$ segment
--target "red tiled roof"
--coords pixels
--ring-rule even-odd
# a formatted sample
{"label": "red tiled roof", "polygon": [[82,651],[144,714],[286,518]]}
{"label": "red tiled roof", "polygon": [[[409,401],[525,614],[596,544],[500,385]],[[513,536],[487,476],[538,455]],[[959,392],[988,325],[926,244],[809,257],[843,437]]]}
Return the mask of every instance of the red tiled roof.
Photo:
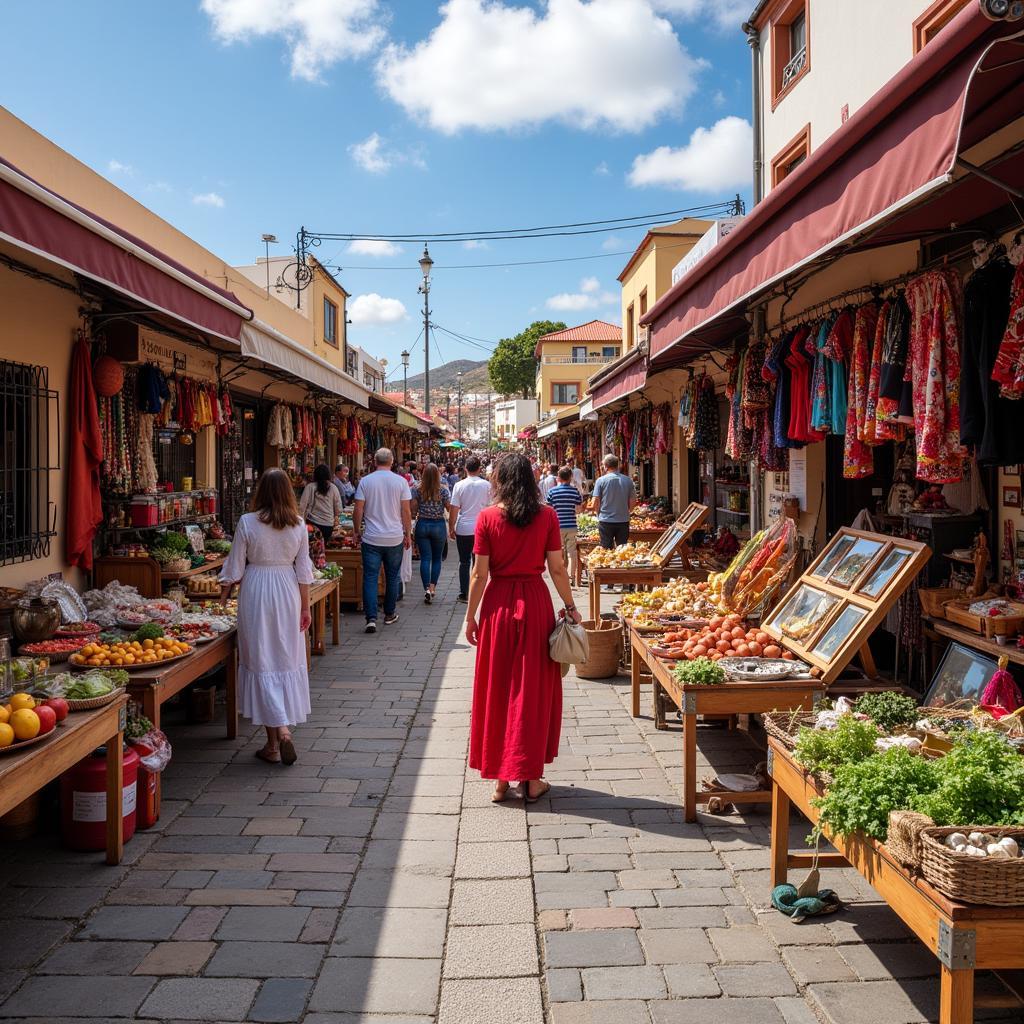
{"label": "red tiled roof", "polygon": [[549,333],[538,338],[535,353],[539,359],[543,344],[549,342],[622,342],[622,328],[614,324],[601,320],[596,319],[584,324]]}

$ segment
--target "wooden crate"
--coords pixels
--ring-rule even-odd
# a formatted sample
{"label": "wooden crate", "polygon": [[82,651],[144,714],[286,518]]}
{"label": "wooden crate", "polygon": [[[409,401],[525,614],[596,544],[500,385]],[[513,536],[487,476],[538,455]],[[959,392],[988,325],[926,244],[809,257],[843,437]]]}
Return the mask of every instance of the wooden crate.
{"label": "wooden crate", "polygon": [[945,602],[944,609],[946,619],[954,623],[990,639],[995,636],[1017,636],[1024,630],[1024,603],[1008,602],[1014,614],[1003,616],[986,616],[974,614],[969,611],[969,603],[965,601]]}

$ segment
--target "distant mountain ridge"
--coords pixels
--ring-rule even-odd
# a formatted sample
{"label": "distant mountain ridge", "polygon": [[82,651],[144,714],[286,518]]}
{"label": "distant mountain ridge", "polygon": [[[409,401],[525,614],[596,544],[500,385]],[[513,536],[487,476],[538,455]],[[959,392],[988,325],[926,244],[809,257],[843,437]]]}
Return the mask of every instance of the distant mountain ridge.
{"label": "distant mountain ridge", "polygon": [[[438,389],[452,388],[453,395],[458,387],[456,375],[460,370],[463,374],[462,385],[463,393],[485,392],[490,390],[487,366],[487,360],[476,361],[464,359],[456,359],[437,367],[431,367],[430,376],[432,406],[437,402]],[[424,385],[424,376],[422,372],[408,378],[408,386],[413,389],[422,389]],[[401,387],[403,379],[400,373],[390,377],[391,385]]]}

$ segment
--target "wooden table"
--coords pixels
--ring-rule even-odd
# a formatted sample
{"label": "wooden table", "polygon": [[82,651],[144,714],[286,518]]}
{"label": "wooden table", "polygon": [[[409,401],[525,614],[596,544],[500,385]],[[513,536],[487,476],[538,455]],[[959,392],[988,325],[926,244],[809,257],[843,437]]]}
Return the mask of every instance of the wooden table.
{"label": "wooden table", "polygon": [[1024,649],[1018,648],[1015,636],[1005,646],[1001,646],[992,639],[988,639],[981,635],[947,620],[928,616],[921,616],[923,620],[939,635],[973,648],[995,659],[1003,657],[1016,664],[1024,665]]}
{"label": "wooden table", "polygon": [[773,797],[769,790],[739,793],[720,791],[698,794],[696,771],[696,736],[698,715],[724,716],[739,714],[767,713],[776,710],[812,709],[814,701],[824,691],[824,685],[815,678],[759,682],[731,682],[710,686],[684,686],[677,682],[673,674],[674,663],[662,660],[653,654],[644,636],[630,623],[632,710],[634,718],[639,715],[641,674],[645,665],[651,676],[655,724],[664,729],[659,697],[663,691],[682,713],[684,766],[684,817],[687,822],[696,821],[696,804],[719,798],[725,803],[768,803]]}
{"label": "wooden table", "polygon": [[599,538],[595,535],[589,535],[583,539],[577,538],[577,559],[574,585],[578,587],[582,585],[582,578],[584,569],[586,569],[586,558],[600,543]]}
{"label": "wooden table", "polygon": [[326,612],[329,604],[332,621],[332,646],[337,646],[340,641],[340,579],[316,581],[310,588],[310,598],[312,621],[311,654],[322,656],[325,652],[325,628]]}
{"label": "wooden table", "polygon": [[[360,549],[344,548],[327,548],[326,553],[327,561],[338,565],[342,568],[342,576],[339,582],[339,602],[349,604],[355,604],[357,610],[363,610],[363,572],[362,555]],[[384,596],[385,580],[382,566],[378,583],[378,597]]]}
{"label": "wooden table", "polygon": [[157,664],[143,671],[132,671],[128,686],[129,693],[133,700],[141,702],[144,714],[159,730],[161,705],[210,670],[223,663],[226,669],[226,734],[229,739],[235,738],[237,733],[237,701],[236,678],[237,644],[236,632],[233,628],[206,644],[196,645],[192,654],[164,666]]}
{"label": "wooden table", "polygon": [[[899,863],[882,843],[860,836],[837,838],[824,832],[839,853],[819,855],[819,866],[854,866],[903,921],[941,962],[939,1024],[972,1024],[974,1017],[974,970],[1024,969],[1024,908],[979,906],[950,900]],[[771,887],[787,882],[788,867],[808,867],[814,853],[788,851],[790,809],[795,806],[810,822],[817,823],[817,811],[812,802],[823,794],[822,788],[792,758],[790,752],[774,738],[769,738],[769,770],[772,780]],[[1016,1006],[1019,1001],[997,999],[984,1005]]]}
{"label": "wooden table", "polygon": [[602,568],[588,569],[589,579],[589,618],[596,621],[600,618],[600,600],[601,586],[605,584],[614,585],[631,585],[647,590],[660,586],[664,578],[664,570],[659,567]]}
{"label": "wooden table", "polygon": [[122,811],[122,749],[128,696],[123,694],[109,704],[93,711],[73,712],[56,728],[54,738],[32,745],[23,752],[0,757],[0,815],[6,814],[102,745],[106,744],[106,862],[113,866],[120,862],[123,850]]}

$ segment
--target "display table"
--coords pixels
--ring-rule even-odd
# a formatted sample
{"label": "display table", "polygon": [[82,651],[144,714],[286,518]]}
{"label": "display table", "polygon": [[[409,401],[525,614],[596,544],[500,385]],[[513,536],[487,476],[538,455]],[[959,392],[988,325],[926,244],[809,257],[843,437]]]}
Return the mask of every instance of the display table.
{"label": "display table", "polygon": [[1015,636],[1004,647],[997,644],[994,639],[989,639],[966,628],[943,619],[922,615],[922,621],[928,624],[938,635],[972,648],[998,660],[1001,656],[1018,665],[1024,665],[1024,649],[1018,648]]}
{"label": "display table", "polygon": [[[327,547],[326,556],[328,562],[339,565],[343,571],[339,586],[339,602],[356,605],[356,610],[363,610],[363,568],[361,550],[349,548],[333,548]],[[383,568],[380,573],[378,584],[378,595],[383,598],[385,587]]]}
{"label": "display table", "polygon": [[340,579],[330,580],[325,579],[316,582],[310,586],[311,628],[310,654],[321,656],[325,653],[325,626],[327,609],[329,604],[332,621],[332,646],[337,646],[340,641]]}
{"label": "display table", "polygon": [[94,711],[70,713],[52,738],[28,747],[23,753],[13,753],[0,757],[0,815],[4,815],[86,757],[99,746],[106,745],[106,862],[112,866],[120,863],[123,850],[122,815],[122,746],[128,696],[123,694],[107,705]]}
{"label": "display table", "polygon": [[[1024,969],[1024,908],[979,906],[950,900],[899,863],[882,843],[862,837],[836,838],[826,833],[826,837],[839,853],[818,856],[819,867],[853,866],[941,962],[940,1024],[972,1024],[974,1017],[974,970]],[[782,745],[770,737],[768,762],[772,783],[771,887],[786,883],[788,867],[809,867],[814,855],[807,852],[789,852],[788,843],[791,807],[796,807],[811,823],[817,823],[817,811],[812,802],[823,795],[823,788],[797,764]],[[1008,1001],[998,1000],[995,1005],[1006,1006]]]}
{"label": "display table", "polygon": [[711,686],[683,686],[673,676],[673,663],[663,660],[652,653],[645,637],[630,623],[632,709],[634,717],[639,715],[640,681],[644,666],[652,677],[655,724],[664,729],[660,708],[660,696],[663,691],[681,712],[683,724],[684,817],[687,822],[696,821],[696,805],[714,799],[727,803],[767,803],[773,798],[769,790],[739,793],[721,792],[697,793],[696,744],[697,715],[727,716],[742,714],[766,713],[776,710],[809,710],[824,691],[824,683],[815,678],[758,682],[728,682]]}
{"label": "display table", "polygon": [[131,673],[128,688],[131,698],[141,703],[144,714],[157,729],[161,728],[160,711],[162,704],[218,665],[224,664],[226,669],[226,736],[233,740],[237,733],[237,701],[236,678],[237,643],[236,631],[232,629],[206,644],[196,645],[191,655],[162,667],[157,663],[153,668]]}

